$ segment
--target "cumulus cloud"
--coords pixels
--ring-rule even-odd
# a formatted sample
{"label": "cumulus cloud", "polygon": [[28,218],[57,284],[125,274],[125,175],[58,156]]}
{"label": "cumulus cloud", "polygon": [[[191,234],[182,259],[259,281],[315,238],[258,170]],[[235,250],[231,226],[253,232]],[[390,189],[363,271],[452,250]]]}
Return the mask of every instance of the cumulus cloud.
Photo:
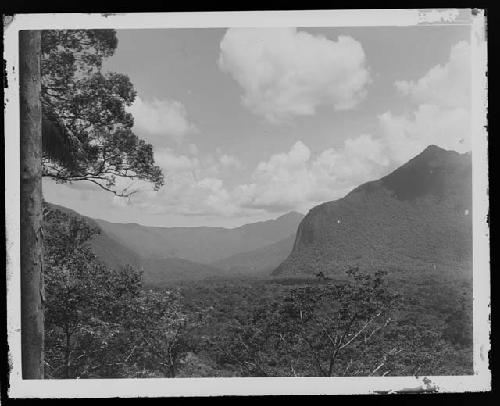
{"label": "cumulus cloud", "polygon": [[230,195],[221,179],[207,176],[198,177],[195,171],[189,172],[185,171],[171,176],[164,187],[156,192],[151,191],[141,195],[141,198],[134,201],[134,205],[152,214],[175,213],[175,214],[209,216],[217,215],[222,216],[230,216],[239,212],[239,208],[231,201]]}
{"label": "cumulus cloud", "polygon": [[397,115],[387,112],[379,116],[379,121],[386,145],[392,159],[397,163],[404,163],[431,144],[437,145],[445,149],[454,150],[462,153],[470,150],[470,125],[469,110],[464,108],[447,109],[436,105],[421,105],[411,114]]}
{"label": "cumulus cloud", "polygon": [[421,151],[430,144],[438,145],[444,148],[464,152],[470,150],[470,81],[470,47],[467,42],[463,41],[453,46],[447,62],[433,67],[416,81],[397,81],[394,87],[414,106],[407,113],[398,115],[388,111],[378,117],[382,135],[387,145],[387,149],[397,163],[403,163]]}
{"label": "cumulus cloud", "polygon": [[[246,216],[264,212],[280,213],[291,210],[306,211],[316,204],[341,197],[359,184],[380,177],[387,168],[388,162],[381,140],[376,140],[370,135],[362,135],[355,138],[347,139],[339,149],[331,148],[314,154],[304,142],[298,140],[288,151],[271,155],[268,159],[257,164],[251,175],[250,181],[229,188],[225,181],[227,174],[240,167],[241,163],[236,157],[218,150],[215,155],[195,156],[180,153],[170,148],[159,149],[156,153],[158,163],[166,172],[166,184],[159,191],[145,190],[132,196],[133,205],[151,214],[172,213],[186,215],[215,216]],[[124,204],[121,200],[115,204]]]}
{"label": "cumulus cloud", "polygon": [[229,168],[239,164],[237,158],[228,154],[222,154],[218,160],[210,154],[200,155],[192,143],[188,149],[187,153],[181,153],[176,149],[164,147],[155,150],[155,161],[163,170],[166,177],[164,186],[158,191],[153,191],[151,185],[144,182],[139,186],[140,182],[136,182],[136,191],[140,187],[141,193],[134,194],[130,200],[134,206],[151,214],[161,214],[166,213],[173,214],[211,216],[217,215],[224,216],[230,216],[241,212],[240,208],[232,201],[231,193],[227,190],[222,178]]}
{"label": "cumulus cloud", "polygon": [[135,102],[127,109],[134,116],[134,126],[146,136],[151,141],[155,141],[159,143],[170,140],[178,142],[182,141],[186,134],[197,131],[195,125],[189,122],[186,109],[182,103],[178,101],[166,99],[160,99],[144,100],[137,96]]}
{"label": "cumulus cloud", "polygon": [[293,28],[229,28],[220,44],[219,66],[223,71],[228,73],[237,81],[244,91],[242,98],[243,104],[256,114],[260,115],[272,122],[280,122],[295,116],[313,115],[319,105],[330,105],[336,110],[345,110],[353,108],[364,98],[369,80],[369,73],[365,63],[365,54],[360,43],[349,36],[339,36],[336,42],[323,36],[310,34]]}
{"label": "cumulus cloud", "polygon": [[381,141],[373,139],[371,135],[362,135],[356,138],[348,139],[344,142],[343,147],[338,149],[330,148],[314,156],[306,145],[301,141],[297,141],[288,152],[272,155],[268,161],[259,163],[252,176],[252,182],[238,186],[235,191],[235,200],[244,207],[261,208],[277,212],[294,209],[299,210],[306,210],[315,204],[341,197],[360,183],[371,180],[382,174],[389,162],[387,158]]}
{"label": "cumulus cloud", "polygon": [[395,84],[396,88],[403,94],[408,96],[414,101],[418,103],[433,104],[443,107],[463,107],[468,105],[470,101],[470,47],[467,42],[462,41],[452,47],[448,62],[443,65],[438,65],[429,70],[425,75],[416,81],[397,81]]}

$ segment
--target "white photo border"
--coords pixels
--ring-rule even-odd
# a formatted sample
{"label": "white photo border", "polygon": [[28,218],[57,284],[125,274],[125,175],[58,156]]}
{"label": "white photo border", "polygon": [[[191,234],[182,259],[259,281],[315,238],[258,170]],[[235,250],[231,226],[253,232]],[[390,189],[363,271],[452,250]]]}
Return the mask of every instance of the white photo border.
{"label": "white photo border", "polygon": [[[461,392],[491,390],[491,374],[488,363],[488,353],[490,349],[490,278],[488,209],[488,145],[486,123],[487,101],[487,78],[486,23],[484,10],[467,10],[472,18],[466,21],[458,19],[459,10],[326,10],[152,13],[104,14],[22,14],[14,16],[4,31],[4,38],[7,81],[8,86],[5,90],[5,193],[7,274],[7,329],[9,350],[10,378],[9,398],[51,398],[72,397],[76,398],[202,396],[233,395],[264,395],[361,394],[416,391]],[[19,175],[20,143],[18,51],[19,30],[64,29],[112,29],[242,27],[330,27],[435,25],[437,24],[471,25],[472,116],[473,206],[473,299],[474,374],[468,376],[392,377],[276,378],[189,378],[42,380],[23,380],[21,373],[20,267],[20,192]]]}

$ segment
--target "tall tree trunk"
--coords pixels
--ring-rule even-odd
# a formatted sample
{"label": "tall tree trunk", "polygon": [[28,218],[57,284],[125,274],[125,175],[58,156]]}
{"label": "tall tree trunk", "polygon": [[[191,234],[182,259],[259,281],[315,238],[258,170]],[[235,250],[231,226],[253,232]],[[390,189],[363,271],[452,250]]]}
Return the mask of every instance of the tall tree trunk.
{"label": "tall tree trunk", "polygon": [[42,250],[42,189],[41,185],[42,163],[41,113],[40,92],[41,88],[40,69],[40,59],[41,35],[40,31],[20,31],[19,40],[20,108],[21,130],[20,139],[21,143],[20,190],[21,282],[21,321],[22,371],[23,379],[42,379],[44,368],[44,296]]}

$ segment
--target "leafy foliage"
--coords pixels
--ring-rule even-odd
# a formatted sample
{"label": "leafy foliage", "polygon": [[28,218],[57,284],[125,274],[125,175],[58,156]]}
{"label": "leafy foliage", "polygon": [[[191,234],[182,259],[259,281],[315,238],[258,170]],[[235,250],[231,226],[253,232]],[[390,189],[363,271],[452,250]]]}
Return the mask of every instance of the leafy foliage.
{"label": "leafy foliage", "polygon": [[[373,276],[360,274],[358,270],[352,269],[349,273],[353,281],[349,283],[324,283],[306,286],[295,287],[277,302],[255,308],[249,323],[247,318],[236,318],[223,338],[215,337],[213,343],[219,362],[234,363],[238,366],[242,375],[253,376],[263,376],[281,374],[325,376],[341,375],[348,369],[343,361],[347,358],[350,368],[354,357],[357,369],[362,373],[369,373],[370,364],[367,360],[365,348],[369,346],[372,338],[386,327],[390,320],[388,314],[397,297],[389,292],[382,282],[383,273],[379,272]],[[373,367],[378,371],[382,365]],[[274,365],[282,368],[269,368]]]}
{"label": "leafy foliage", "polygon": [[[187,313],[196,313],[198,309],[205,309],[209,313],[204,322],[194,330],[193,337],[200,343],[197,354],[206,362],[215,362],[213,369],[224,372],[225,376],[388,376],[424,374],[456,375],[472,373],[472,343],[457,342],[450,338],[447,332],[451,325],[448,318],[457,306],[456,301],[463,303],[463,311],[471,315],[471,300],[462,296],[461,291],[470,291],[469,281],[462,286],[460,281],[424,281],[416,282],[406,275],[404,285],[387,277],[384,273],[370,274],[353,271],[349,280],[333,279],[325,281],[306,279],[251,280],[187,283],[181,286]],[[465,336],[471,333],[471,327],[463,323]],[[213,370],[208,370],[204,376],[213,376]]]}
{"label": "leafy foliage", "polygon": [[326,275],[339,273],[351,266],[359,266],[363,269],[397,271],[412,270],[418,273],[433,266],[439,273],[470,274],[472,269],[472,166],[470,154],[461,154],[436,147],[429,147],[420,154],[385,177],[361,185],[340,199],[318,205],[311,210],[298,227],[296,243],[290,255],[274,272],[275,276],[312,275],[322,271]]}
{"label": "leafy foliage", "polygon": [[[89,239],[97,230],[91,227],[83,218],[72,216],[56,209],[45,208],[45,226],[46,334],[46,359],[48,376],[69,378],[84,377],[115,377],[144,374],[144,370],[153,364],[168,372],[168,376],[174,376],[182,349],[182,334],[186,325],[186,319],[179,307],[179,296],[165,291],[161,294],[142,290],[142,274],[129,266],[119,269],[108,268],[97,261],[88,244]],[[156,354],[163,350],[158,360]]]}
{"label": "leafy foliage", "polygon": [[399,280],[380,272],[361,272],[355,268],[348,270],[346,278],[251,280],[240,279],[185,282],[164,289],[146,290],[143,286],[141,273],[130,267],[109,268],[98,262],[91,251],[89,242],[99,229],[82,217],[47,206],[45,210],[46,280],[47,371],[50,378],[216,376],[336,376],[439,375],[470,374],[472,370],[471,316],[472,312],[471,281],[466,279],[437,279],[434,274],[401,274]]}
{"label": "leafy foliage", "polygon": [[[287,323],[281,342],[284,351],[296,357],[300,354],[308,354],[318,376],[343,375],[353,365],[362,374],[368,375],[377,372],[385,363],[384,359],[374,370],[370,370],[372,363],[367,360],[365,348],[371,344],[372,338],[386,328],[391,319],[388,314],[398,297],[388,291],[383,283],[383,272],[378,272],[373,275],[359,273],[359,268],[347,270],[353,282],[342,284],[326,283],[315,288],[309,287],[293,289],[284,304],[282,314]],[[347,357],[342,357],[344,353],[349,355],[349,362],[342,365],[342,360],[347,361]],[[394,347],[387,351],[394,352]],[[364,355],[360,360],[360,354]]]}
{"label": "leafy foliage", "polygon": [[152,182],[157,189],[163,185],[163,175],[159,167],[154,164],[152,146],[139,138],[131,131],[133,124],[133,116],[124,109],[133,103],[136,93],[128,77],[122,74],[112,72],[102,73],[102,61],[113,54],[117,45],[115,30],[51,30],[42,32],[42,54],[41,59],[42,87],[41,92],[43,116],[43,153],[44,175],[55,179],[59,182],[69,182],[82,180],[89,181],[104,189],[119,195],[130,195],[126,188],[117,184],[117,178],[127,179],[138,179]]}
{"label": "leafy foliage", "polygon": [[175,377],[179,368],[181,355],[189,349],[187,334],[188,320],[181,307],[179,293],[170,291],[158,292],[150,291],[149,293],[138,297],[124,323],[128,331],[129,338],[134,342],[134,346],[127,356],[127,360],[135,365],[142,371],[157,371],[162,375],[168,377]]}

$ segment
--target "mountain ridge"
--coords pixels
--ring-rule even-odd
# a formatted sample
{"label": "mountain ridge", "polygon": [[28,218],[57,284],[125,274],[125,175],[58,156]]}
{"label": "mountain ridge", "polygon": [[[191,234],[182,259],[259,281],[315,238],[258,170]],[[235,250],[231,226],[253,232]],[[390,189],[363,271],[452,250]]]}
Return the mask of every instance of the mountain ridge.
{"label": "mountain ridge", "polygon": [[335,274],[351,266],[358,266],[374,269],[378,268],[423,269],[430,266],[470,268],[472,259],[472,167],[470,154],[461,154],[430,145],[420,154],[382,178],[358,186],[342,198],[313,207],[299,225],[292,253],[273,272],[273,276],[311,275],[320,271],[326,274]]}
{"label": "mountain ridge", "polygon": [[[243,228],[252,225],[259,225],[276,221],[281,219],[294,217],[299,218],[303,218],[305,214],[295,211],[290,211],[273,219],[263,220],[251,223],[246,223],[242,225],[234,227],[210,226],[150,226],[142,224],[135,222],[111,222],[111,221],[99,218],[94,218],[88,217],[97,222],[103,222],[111,224],[117,224],[129,226],[134,226],[147,228],[160,229],[167,229],[171,230],[178,229],[186,229],[190,230],[197,229],[229,230],[234,230]],[[71,209],[53,203],[49,203],[59,207],[65,210],[69,210],[73,211],[77,214],[82,215]]]}
{"label": "mountain ridge", "polygon": [[101,229],[125,246],[143,257],[165,258],[174,257],[208,265],[233,255],[250,251],[270,245],[283,239],[295,232],[300,221],[304,217],[300,213],[290,212],[275,219],[254,223],[250,223],[234,228],[204,227],[151,227],[139,225],[132,226],[125,223],[113,223],[102,220],[95,220]]}
{"label": "mountain ridge", "polygon": [[[245,265],[237,267],[220,267],[212,263],[202,263],[170,255],[158,255],[146,249],[139,249],[146,247],[152,240],[156,244],[154,248],[171,254],[161,238],[157,239],[156,230],[165,228],[148,227],[135,223],[112,223],[82,215],[74,210],[52,203],[47,203],[49,208],[59,210],[73,217],[84,218],[87,223],[99,231],[91,237],[88,243],[96,257],[106,265],[115,269],[130,265],[143,271],[145,285],[151,286],[161,286],[174,282],[192,280],[202,280],[208,278],[224,278],[238,276],[261,276],[264,270],[270,272],[272,268],[280,263],[290,251],[291,247],[272,251],[274,243],[280,248],[281,236],[286,232],[278,232],[278,241],[270,243],[271,248],[261,244],[256,250],[262,250],[265,254],[270,248],[271,254],[264,255],[264,265],[255,270]],[[242,233],[244,237],[249,234],[254,234],[258,237],[265,232],[259,231],[261,227],[267,228],[285,221],[285,228],[290,227],[297,229],[293,224],[304,216],[299,213],[290,212],[275,219],[243,225],[233,229],[202,227],[190,228],[190,232],[198,232],[202,230],[212,232],[221,229],[231,234],[231,230]],[[152,233],[154,238],[149,240],[139,238],[136,246],[129,246],[120,235],[119,230],[107,230],[103,225],[118,224],[118,228],[133,229],[141,230],[146,233]],[[262,264],[262,256],[243,247],[242,256],[248,260],[248,255],[253,256]],[[182,231],[186,228],[171,227],[167,230]],[[271,261],[271,266],[267,265],[267,261]]]}

